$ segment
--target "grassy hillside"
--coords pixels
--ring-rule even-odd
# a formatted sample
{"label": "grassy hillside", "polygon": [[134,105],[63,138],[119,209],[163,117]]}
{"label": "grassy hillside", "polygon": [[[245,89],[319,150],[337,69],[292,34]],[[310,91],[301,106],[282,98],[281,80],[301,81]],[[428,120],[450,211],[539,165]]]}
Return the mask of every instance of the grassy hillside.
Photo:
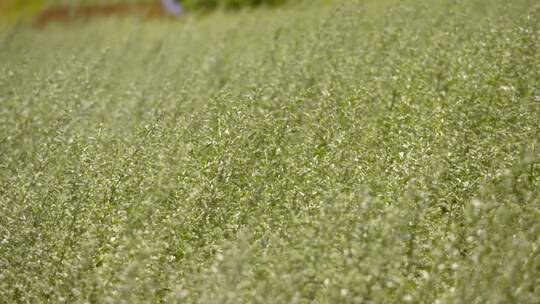
{"label": "grassy hillside", "polygon": [[439,1],[407,0],[395,5],[353,0],[331,5],[214,14],[206,18],[185,17],[181,22],[155,21],[143,24],[130,20],[107,20],[64,28],[55,25],[42,31],[20,28],[0,35],[0,302],[9,303],[424,303],[538,303],[540,291],[540,6],[533,0],[502,1],[474,0]]}

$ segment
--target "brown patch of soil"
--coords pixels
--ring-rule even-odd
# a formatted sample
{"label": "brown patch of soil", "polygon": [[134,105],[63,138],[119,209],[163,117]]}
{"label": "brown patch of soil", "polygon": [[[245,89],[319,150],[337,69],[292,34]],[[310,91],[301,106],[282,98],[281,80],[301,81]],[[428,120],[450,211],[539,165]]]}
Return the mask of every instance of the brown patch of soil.
{"label": "brown patch of soil", "polygon": [[104,17],[117,17],[134,16],[146,19],[157,18],[165,18],[170,17],[163,9],[159,3],[144,3],[134,4],[118,3],[116,4],[92,5],[86,5],[75,7],[59,6],[45,9],[34,18],[33,24],[38,27],[42,28],[52,23],[59,23],[68,24],[77,21],[87,21],[95,18]]}

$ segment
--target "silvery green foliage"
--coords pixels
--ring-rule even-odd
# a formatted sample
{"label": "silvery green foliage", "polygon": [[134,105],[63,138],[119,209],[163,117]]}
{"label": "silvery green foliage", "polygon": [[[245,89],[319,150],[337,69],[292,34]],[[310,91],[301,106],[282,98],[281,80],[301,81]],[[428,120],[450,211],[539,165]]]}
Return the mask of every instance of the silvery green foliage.
{"label": "silvery green foliage", "polygon": [[540,8],[535,1],[410,1],[394,4],[375,1],[346,1],[327,6],[297,7],[186,18],[179,22],[155,21],[141,25],[131,20],[107,20],[64,28],[52,26],[43,31],[20,28],[0,36],[0,303],[395,303],[536,303],[540,297],[540,166],[539,161],[540,111]]}

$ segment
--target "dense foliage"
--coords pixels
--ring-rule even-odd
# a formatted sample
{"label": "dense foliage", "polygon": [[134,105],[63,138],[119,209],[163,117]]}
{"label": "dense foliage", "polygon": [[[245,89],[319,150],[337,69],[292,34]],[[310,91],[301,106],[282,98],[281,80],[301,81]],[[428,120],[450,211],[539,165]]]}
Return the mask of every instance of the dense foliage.
{"label": "dense foliage", "polygon": [[540,297],[540,6],[534,0],[499,1],[477,0],[434,1],[408,0],[395,4],[348,0],[330,7],[295,7],[229,14],[217,13],[205,18],[185,18],[182,22],[154,21],[142,25],[129,20],[107,20],[64,28],[55,25],[43,31],[19,28],[0,37],[0,302],[11,303],[369,303],[536,303]]}

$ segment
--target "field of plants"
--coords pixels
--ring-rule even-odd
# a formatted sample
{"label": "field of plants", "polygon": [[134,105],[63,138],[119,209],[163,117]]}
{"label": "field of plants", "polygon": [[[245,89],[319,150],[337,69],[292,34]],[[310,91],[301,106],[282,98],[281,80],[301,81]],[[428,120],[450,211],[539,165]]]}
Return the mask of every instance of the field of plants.
{"label": "field of plants", "polygon": [[177,21],[161,20],[104,19],[66,26],[52,24],[41,30],[20,26],[0,32],[0,303],[538,303],[540,294],[540,4],[533,0],[415,0],[393,1],[348,0],[318,5],[302,4],[235,12],[217,12],[204,16],[189,15]]}

